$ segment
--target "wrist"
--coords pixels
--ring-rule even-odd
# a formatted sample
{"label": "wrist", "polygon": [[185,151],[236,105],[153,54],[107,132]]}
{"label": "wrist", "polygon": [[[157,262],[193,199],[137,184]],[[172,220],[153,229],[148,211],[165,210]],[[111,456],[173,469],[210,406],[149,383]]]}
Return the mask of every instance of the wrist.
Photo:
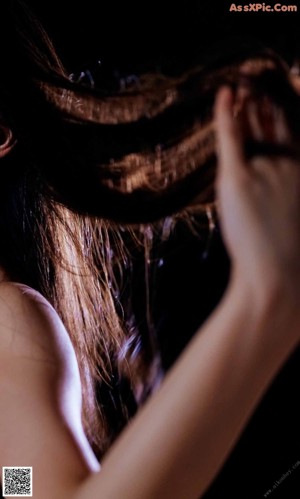
{"label": "wrist", "polygon": [[272,343],[272,348],[280,348],[283,354],[285,349],[289,351],[296,347],[300,340],[300,283],[300,279],[288,279],[286,275],[280,275],[275,272],[272,275],[264,276],[257,282],[248,278],[247,274],[239,272],[233,268],[228,288],[228,294],[231,300],[239,302],[241,307],[248,310],[247,318],[261,333],[261,339],[265,338]]}

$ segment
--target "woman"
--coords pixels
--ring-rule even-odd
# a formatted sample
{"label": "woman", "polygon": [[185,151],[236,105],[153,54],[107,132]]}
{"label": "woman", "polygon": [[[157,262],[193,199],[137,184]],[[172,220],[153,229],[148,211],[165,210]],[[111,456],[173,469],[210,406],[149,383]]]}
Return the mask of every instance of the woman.
{"label": "woman", "polygon": [[[215,113],[219,144],[219,160],[217,186],[218,211],[226,244],[232,260],[230,284],[220,305],[195,337],[161,387],[103,459],[101,473],[97,458],[107,449],[110,438],[109,417],[98,403],[95,392],[100,385],[100,399],[114,375],[128,377],[138,400],[148,378],[159,371],[155,363],[138,357],[133,365],[129,340],[124,342],[123,327],[112,292],[116,283],[111,281],[110,267],[118,262],[117,232],[111,223],[90,217],[86,213],[124,222],[148,222],[180,208],[188,202],[201,205],[210,200],[211,190],[201,190],[196,182],[209,176],[198,167],[205,162],[212,149],[211,135],[205,135],[208,154],[201,136],[212,127],[200,127],[187,96],[199,106],[198,73],[188,75],[189,80],[156,78],[148,90],[149,79],[137,90],[126,89],[125,95],[107,95],[104,88],[97,94],[68,82],[45,34],[39,26],[31,33],[32,22],[22,9],[18,14],[20,39],[13,34],[11,13],[7,12],[4,26],[12,51],[4,56],[5,75],[1,80],[1,160],[8,177],[2,187],[1,214],[1,267],[3,273],[1,287],[1,389],[3,404],[1,416],[1,466],[33,466],[35,497],[163,497],[199,497],[223,462],[267,386],[299,341],[298,292],[298,170],[297,151],[293,148],[298,129],[290,130],[291,116],[282,114],[261,118],[256,108],[259,94],[243,106],[237,120],[231,116],[238,111],[231,91],[224,89],[218,96]],[[170,109],[174,126],[164,138],[166,149],[142,148],[147,134]],[[280,89],[286,90],[285,98],[298,103],[297,97],[279,62],[269,57]],[[122,136],[142,117],[147,117],[143,131],[129,151]],[[241,69],[221,70],[210,95],[211,100],[221,82],[235,82]],[[251,159],[243,150],[249,137],[259,153]],[[236,103],[253,94],[251,85]],[[104,141],[112,130],[119,141]],[[253,88],[268,84],[258,77]],[[239,376],[231,372],[233,359]],[[183,116],[190,118],[183,123],[177,119]],[[82,164],[90,168],[82,173]],[[115,160],[110,161],[112,147]]]}

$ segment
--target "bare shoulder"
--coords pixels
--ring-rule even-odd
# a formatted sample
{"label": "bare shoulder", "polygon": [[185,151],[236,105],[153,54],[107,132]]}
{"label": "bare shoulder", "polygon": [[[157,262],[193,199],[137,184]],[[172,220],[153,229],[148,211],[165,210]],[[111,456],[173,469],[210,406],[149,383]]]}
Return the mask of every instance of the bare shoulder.
{"label": "bare shoulder", "polygon": [[81,424],[81,386],[76,356],[68,334],[54,309],[39,293],[21,284],[0,283],[0,393],[1,401],[0,424],[0,466],[32,466],[36,497],[48,499],[55,497],[72,497],[72,492],[91,472],[99,470],[99,465],[88,443]]}
{"label": "bare shoulder", "polygon": [[0,352],[5,350],[10,353],[10,356],[16,357],[25,355],[55,364],[60,363],[71,362],[76,370],[76,362],[72,345],[69,336],[58,315],[51,305],[40,293],[25,285],[17,283],[3,282],[0,285]]}

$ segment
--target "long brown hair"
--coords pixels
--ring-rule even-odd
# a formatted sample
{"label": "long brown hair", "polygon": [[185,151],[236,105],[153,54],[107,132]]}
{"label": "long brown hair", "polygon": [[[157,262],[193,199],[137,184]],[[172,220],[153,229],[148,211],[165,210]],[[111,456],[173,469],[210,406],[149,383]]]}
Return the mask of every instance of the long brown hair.
{"label": "long brown hair", "polygon": [[[88,437],[99,458],[104,452],[157,380],[160,372],[159,354],[154,338],[144,338],[141,345],[137,326],[127,324],[119,291],[123,276],[128,277],[130,270],[130,247],[137,244],[148,252],[153,240],[147,236],[151,223],[159,239],[163,231],[162,219],[167,215],[188,218],[191,210],[206,214],[208,208],[216,212],[214,187],[215,167],[215,143],[212,110],[215,94],[221,84],[226,83],[235,87],[241,81],[240,64],[248,59],[272,62],[272,68],[246,81],[258,92],[270,94],[279,104],[283,101],[291,123],[298,122],[299,99],[290,84],[287,65],[273,51],[252,43],[240,50],[232,47],[220,57],[203,65],[195,64],[179,74],[170,76],[161,72],[138,76],[113,89],[99,81],[94,89],[68,76],[47,35],[37,20],[21,1],[7,2],[1,14],[2,23],[0,97],[1,119],[10,126],[17,142],[11,153],[1,161],[7,180],[1,182],[0,211],[0,263],[11,280],[20,281],[40,291],[54,306],[68,330],[77,355],[83,387],[83,422]],[[10,51],[4,51],[4,42]]]}

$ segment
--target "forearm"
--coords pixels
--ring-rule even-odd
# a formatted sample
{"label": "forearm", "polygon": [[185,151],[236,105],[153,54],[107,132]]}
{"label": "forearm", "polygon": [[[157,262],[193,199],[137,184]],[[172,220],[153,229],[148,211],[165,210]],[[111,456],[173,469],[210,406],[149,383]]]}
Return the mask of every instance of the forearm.
{"label": "forearm", "polygon": [[[296,343],[293,339],[297,336],[289,333],[286,341],[282,341],[286,329],[297,328],[297,321],[292,317],[290,304],[278,304],[273,298],[258,306],[254,303],[256,297],[248,294],[247,288],[231,285],[221,304],[195,337],[167,377],[158,393],[150,400],[112,448],[103,463],[102,471],[88,479],[81,488],[80,498],[97,497],[102,498],[155,499],[195,499],[203,492],[224,461],[264,391]],[[249,302],[252,297],[254,302]]]}

